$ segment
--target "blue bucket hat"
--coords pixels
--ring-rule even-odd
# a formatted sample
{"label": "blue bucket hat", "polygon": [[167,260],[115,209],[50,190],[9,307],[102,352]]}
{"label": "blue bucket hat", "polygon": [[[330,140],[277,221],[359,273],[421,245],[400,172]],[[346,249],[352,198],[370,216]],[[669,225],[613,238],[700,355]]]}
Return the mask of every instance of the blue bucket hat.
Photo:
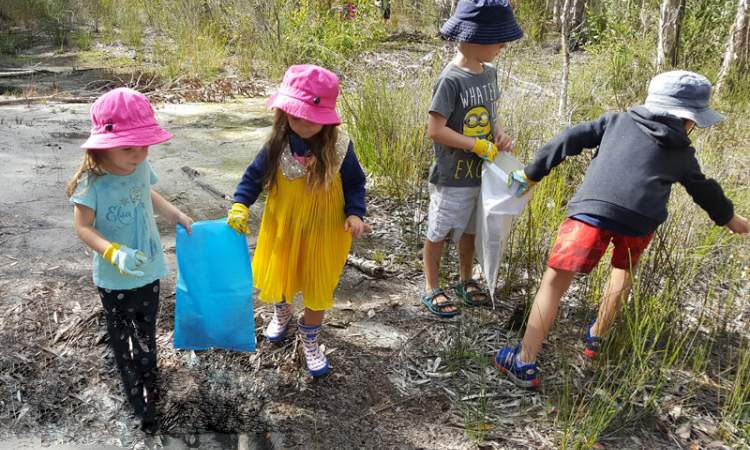
{"label": "blue bucket hat", "polygon": [[511,7],[508,0],[459,0],[454,15],[450,17],[442,27],[440,32],[446,39],[479,44],[494,44],[514,41],[520,39],[524,33],[516,21]]}
{"label": "blue bucket hat", "polygon": [[711,94],[711,83],[707,78],[697,73],[679,70],[660,73],[650,81],[645,106],[651,111],[657,113],[664,113],[684,119],[692,120],[700,128],[706,128],[714,125],[723,119],[722,115],[709,108],[709,102]]}

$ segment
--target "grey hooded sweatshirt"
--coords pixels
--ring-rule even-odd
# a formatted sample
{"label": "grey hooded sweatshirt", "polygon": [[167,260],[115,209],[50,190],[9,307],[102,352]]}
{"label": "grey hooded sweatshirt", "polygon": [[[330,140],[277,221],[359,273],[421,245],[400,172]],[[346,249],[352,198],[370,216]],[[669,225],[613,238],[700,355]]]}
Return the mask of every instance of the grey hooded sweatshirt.
{"label": "grey hooded sweatshirt", "polygon": [[626,112],[607,113],[595,120],[579,124],[560,133],[538,151],[532,163],[524,169],[528,179],[539,181],[568,156],[580,154],[584,148],[598,148],[588,168],[583,182],[568,205],[569,218],[578,214],[598,216],[615,222],[644,235],[654,231],[668,217],[667,207],[672,185],[677,182],[683,185],[693,199],[717,225],[726,225],[734,214],[733,205],[715,180],[706,178],[702,172],[681,119],[663,114],[655,114],[639,105]]}

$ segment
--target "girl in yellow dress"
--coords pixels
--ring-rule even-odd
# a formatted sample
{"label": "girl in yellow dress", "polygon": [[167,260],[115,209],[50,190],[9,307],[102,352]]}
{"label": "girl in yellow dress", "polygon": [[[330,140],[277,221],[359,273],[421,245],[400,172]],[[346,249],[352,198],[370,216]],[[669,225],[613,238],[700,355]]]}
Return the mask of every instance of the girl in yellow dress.
{"label": "girl in yellow dress", "polygon": [[334,73],[315,65],[297,65],[288,68],[278,92],[268,100],[268,107],[275,109],[275,118],[271,136],[247,170],[237,188],[226,223],[239,232],[248,233],[248,208],[264,189],[268,192],[252,266],[255,286],[260,290],[259,300],[274,305],[274,316],[265,329],[267,341],[274,343],[284,341],[293,312],[293,297],[299,292],[303,295],[304,314],[298,323],[308,369],[313,377],[326,375],[330,369],[327,358],[320,350],[317,341],[325,311],[332,307],[333,295],[350,249],[352,237],[358,238],[371,228],[363,222],[365,211],[365,177],[349,140],[339,135],[337,126],[341,123],[335,109],[340,84]]}

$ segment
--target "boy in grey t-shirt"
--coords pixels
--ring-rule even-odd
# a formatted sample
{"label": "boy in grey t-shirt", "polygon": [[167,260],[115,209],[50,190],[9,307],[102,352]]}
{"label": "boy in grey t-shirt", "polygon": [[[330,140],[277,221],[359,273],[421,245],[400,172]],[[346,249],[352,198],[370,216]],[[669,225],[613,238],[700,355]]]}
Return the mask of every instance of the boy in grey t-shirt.
{"label": "boy in grey t-shirt", "polygon": [[436,161],[430,177],[431,191],[427,230],[423,253],[426,290],[421,302],[433,313],[442,317],[452,317],[460,312],[439,284],[439,267],[444,242],[449,232],[462,233],[458,240],[460,281],[454,289],[465,305],[478,306],[489,303],[489,296],[472,277],[474,254],[474,225],[472,219],[481,183],[482,160],[494,160],[498,150],[511,150],[513,140],[495,123],[496,115],[495,104],[498,97],[497,75],[495,69],[489,64],[509,42],[519,39],[522,34],[507,0],[459,0],[455,13],[443,26],[440,33],[446,38],[458,41],[458,50],[455,57],[442,72],[436,84],[429,113],[428,132],[434,143]]}

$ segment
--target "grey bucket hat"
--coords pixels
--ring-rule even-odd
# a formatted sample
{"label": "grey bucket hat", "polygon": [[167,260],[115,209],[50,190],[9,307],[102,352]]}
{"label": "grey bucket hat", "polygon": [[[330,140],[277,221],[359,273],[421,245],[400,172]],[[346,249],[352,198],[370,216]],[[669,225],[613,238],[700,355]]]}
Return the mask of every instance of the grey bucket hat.
{"label": "grey bucket hat", "polygon": [[645,105],[651,112],[666,113],[684,119],[692,120],[700,128],[710,127],[723,120],[723,116],[708,107],[711,94],[711,83],[707,78],[697,73],[679,70],[660,73],[650,81]]}

